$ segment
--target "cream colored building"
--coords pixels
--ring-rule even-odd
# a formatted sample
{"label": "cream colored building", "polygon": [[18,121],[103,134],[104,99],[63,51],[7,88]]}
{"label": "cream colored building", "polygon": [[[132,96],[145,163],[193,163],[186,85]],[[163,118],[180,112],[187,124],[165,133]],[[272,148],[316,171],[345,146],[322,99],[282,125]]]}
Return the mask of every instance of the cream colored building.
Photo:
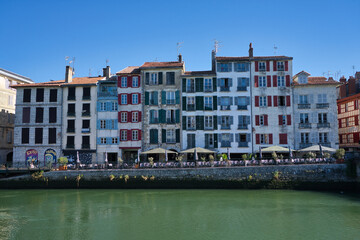
{"label": "cream colored building", "polygon": [[16,97],[16,89],[10,86],[13,85],[28,83],[34,83],[31,79],[14,73],[0,68],[0,165],[7,163],[11,165],[12,163],[14,135],[14,120]]}

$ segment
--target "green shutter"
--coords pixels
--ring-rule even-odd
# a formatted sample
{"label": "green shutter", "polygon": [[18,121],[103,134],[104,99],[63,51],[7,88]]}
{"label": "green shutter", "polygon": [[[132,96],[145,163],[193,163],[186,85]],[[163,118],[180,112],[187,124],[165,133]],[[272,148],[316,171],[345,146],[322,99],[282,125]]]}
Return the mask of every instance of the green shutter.
{"label": "green shutter", "polygon": [[159,123],[166,123],[166,111],[164,109],[160,109],[159,112]]}
{"label": "green shutter", "polygon": [[203,83],[204,85],[203,81],[203,78],[195,78],[196,90],[196,92],[203,92]]}
{"label": "green shutter", "polygon": [[156,91],[152,94],[154,94],[154,100],[155,98],[154,105],[158,105],[158,92]]}
{"label": "green shutter", "polygon": [[154,133],[153,130],[155,129],[150,129],[150,144],[154,142]]}
{"label": "green shutter", "polygon": [[182,129],[185,130],[186,130],[186,124],[187,126],[186,120],[186,116],[183,116],[182,119]]}
{"label": "green shutter", "polygon": [[180,104],[180,91],[178,90],[175,92],[176,104]]}
{"label": "green shutter", "polygon": [[176,143],[180,143],[180,129],[176,129]]}
{"label": "green shutter", "polygon": [[213,129],[216,130],[217,130],[218,126],[217,121],[217,115],[214,115],[213,118]]}
{"label": "green shutter", "polygon": [[186,78],[183,78],[182,81],[182,92],[186,92]]}
{"label": "green shutter", "polygon": [[218,134],[214,134],[214,148],[218,148]]}
{"label": "green shutter", "polygon": [[202,116],[196,116],[196,130],[200,130],[200,117]]}
{"label": "green shutter", "polygon": [[204,108],[204,97],[202,96],[196,96],[196,110],[203,110]]}
{"label": "green shutter", "polygon": [[161,91],[161,102],[162,104],[166,104],[166,91]]}
{"label": "green shutter", "polygon": [[213,110],[217,110],[217,96],[213,96]]}
{"label": "green shutter", "polygon": [[216,92],[217,90],[217,79],[215,76],[213,79],[213,91]]}
{"label": "green shutter", "polygon": [[149,105],[149,92],[145,92],[145,105]]}
{"label": "green shutter", "polygon": [[196,130],[204,130],[204,116],[196,116]]}
{"label": "green shutter", "polygon": [[159,77],[158,82],[160,84],[164,83],[163,82],[163,73],[161,72],[158,73],[158,79]]}
{"label": "green shutter", "polygon": [[166,129],[162,129],[162,143],[166,143]]}
{"label": "green shutter", "polygon": [[187,103],[186,100],[187,100],[185,96],[183,96],[182,99],[182,110],[185,111],[186,111],[186,107]]}
{"label": "green shutter", "polygon": [[157,144],[159,143],[158,138],[158,129],[154,129],[154,140],[155,138],[154,143]]}
{"label": "green shutter", "polygon": [[175,111],[175,117],[176,123],[180,123],[180,111],[181,110],[177,109]]}

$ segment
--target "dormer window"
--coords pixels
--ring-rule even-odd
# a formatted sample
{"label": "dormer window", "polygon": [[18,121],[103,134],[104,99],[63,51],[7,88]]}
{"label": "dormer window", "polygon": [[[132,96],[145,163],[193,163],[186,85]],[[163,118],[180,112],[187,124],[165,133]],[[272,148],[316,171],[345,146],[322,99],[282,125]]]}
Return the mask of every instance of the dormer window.
{"label": "dormer window", "polygon": [[307,76],[303,75],[301,76],[299,76],[299,83],[302,84],[307,84]]}
{"label": "dormer window", "polygon": [[277,70],[280,71],[284,71],[285,69],[284,62],[280,61],[278,61],[277,64]]}
{"label": "dormer window", "polygon": [[259,62],[259,71],[266,71],[266,63],[264,62]]}

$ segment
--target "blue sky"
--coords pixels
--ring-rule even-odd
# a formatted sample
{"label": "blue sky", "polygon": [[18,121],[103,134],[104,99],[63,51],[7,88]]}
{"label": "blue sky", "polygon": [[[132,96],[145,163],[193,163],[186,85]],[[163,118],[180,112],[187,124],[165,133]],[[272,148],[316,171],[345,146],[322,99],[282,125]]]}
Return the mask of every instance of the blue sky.
{"label": "blue sky", "polygon": [[360,17],[358,13],[360,1],[356,0],[330,1],[315,0],[289,1],[264,0],[250,1],[195,1],[89,1],[36,1],[0,0],[0,67],[31,78],[37,82],[63,79],[65,72],[65,56],[75,57],[76,77],[88,76],[90,68],[92,76],[100,74],[108,59],[113,73],[127,66],[141,65],[144,61],[175,61],[177,56],[176,43],[183,42],[181,52],[186,63],[186,70],[210,70],[210,57],[215,38],[222,43],[217,56],[247,56],[248,46],[252,41],[255,56],[274,55],[274,45],[278,46],[277,55],[293,56],[293,74],[305,69],[314,76],[321,76],[330,70],[333,75],[339,71],[347,77],[353,74],[353,65],[356,71],[360,71]]}

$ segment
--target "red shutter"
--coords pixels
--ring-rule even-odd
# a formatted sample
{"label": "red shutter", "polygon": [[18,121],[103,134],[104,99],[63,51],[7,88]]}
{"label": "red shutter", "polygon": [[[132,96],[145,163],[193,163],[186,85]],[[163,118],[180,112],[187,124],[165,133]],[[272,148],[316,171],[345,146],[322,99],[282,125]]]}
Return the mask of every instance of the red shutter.
{"label": "red shutter", "polygon": [[258,61],[255,61],[255,72],[258,72]]}
{"label": "red shutter", "polygon": [[258,134],[256,134],[256,144],[260,144],[260,135]]}
{"label": "red shutter", "polygon": [[285,71],[288,71],[288,61],[285,61]]}
{"label": "red shutter", "polygon": [[267,76],[267,87],[271,87],[271,76]]}
{"label": "red shutter", "polygon": [[355,143],[357,143],[355,144],[359,143],[359,133],[355,133],[353,134],[354,142]]}
{"label": "red shutter", "polygon": [[357,100],[354,100],[354,109],[358,109],[358,107],[356,103]]}
{"label": "red shutter", "polygon": [[270,71],[270,61],[266,61],[266,71]]}
{"label": "red shutter", "polygon": [[359,119],[358,115],[355,115],[355,125],[359,125]]}
{"label": "red shutter", "polygon": [[132,104],[132,94],[127,94],[127,99],[128,97],[127,102],[128,104]]}
{"label": "red shutter", "polygon": [[269,134],[269,144],[273,144],[273,134]]}
{"label": "red shutter", "polygon": [[291,125],[291,115],[287,115],[287,125]]}
{"label": "red shutter", "polygon": [[127,130],[127,141],[131,141],[132,139],[132,131],[131,130]]}
{"label": "red shutter", "polygon": [[274,107],[277,107],[278,105],[278,97],[276,96],[273,97],[274,103]]}
{"label": "red shutter", "polygon": [[118,112],[118,122],[121,122],[121,112]]}
{"label": "red shutter", "polygon": [[132,122],[132,112],[130,111],[131,112],[127,112],[127,122]]}
{"label": "red shutter", "polygon": [[277,76],[275,75],[273,75],[273,87],[277,87]]}
{"label": "red shutter", "polygon": [[138,140],[141,140],[141,130],[138,130]]}
{"label": "red shutter", "polygon": [[282,119],[282,115],[278,115],[278,122],[279,126],[283,125]]}
{"label": "red shutter", "polygon": [[273,61],[273,71],[277,71],[277,61]]}
{"label": "red shutter", "polygon": [[279,134],[279,144],[287,144],[287,134],[286,133],[284,134]]}
{"label": "red shutter", "polygon": [[260,125],[259,116],[260,115],[255,115],[255,122],[256,126],[259,126]]}
{"label": "red shutter", "polygon": [[128,76],[127,79],[127,87],[132,87],[132,76]]}
{"label": "red shutter", "polygon": [[338,119],[338,128],[339,128],[343,127],[341,125],[341,119]]}
{"label": "red shutter", "polygon": [[140,87],[141,81],[140,80],[140,76],[138,76],[138,87]]}
{"label": "red shutter", "polygon": [[286,87],[290,87],[290,75],[286,75]]}
{"label": "red shutter", "polygon": [[342,144],[342,136],[343,135],[339,134],[339,143]]}
{"label": "red shutter", "polygon": [[341,112],[341,109],[340,104],[336,107],[338,107],[338,114],[342,113]]}
{"label": "red shutter", "polygon": [[291,106],[290,97],[291,96],[286,96],[286,106]]}
{"label": "red shutter", "polygon": [[121,105],[121,94],[118,94],[118,104]]}
{"label": "red shutter", "polygon": [[268,126],[268,115],[264,115],[264,125],[267,126]]}
{"label": "red shutter", "polygon": [[117,86],[120,87],[121,87],[121,76],[117,76]]}
{"label": "red shutter", "polygon": [[138,93],[138,103],[141,104],[141,95],[142,94]]}
{"label": "red shutter", "polygon": [[258,80],[259,82],[259,77],[257,76],[255,76],[255,87],[259,87],[259,83]]}
{"label": "red shutter", "polygon": [[141,122],[142,121],[141,116],[141,111],[139,111],[138,114],[138,122]]}
{"label": "red shutter", "polygon": [[272,105],[272,97],[270,96],[268,96],[268,102],[267,106],[271,107]]}
{"label": "red shutter", "polygon": [[255,107],[259,107],[259,96],[255,96]]}

